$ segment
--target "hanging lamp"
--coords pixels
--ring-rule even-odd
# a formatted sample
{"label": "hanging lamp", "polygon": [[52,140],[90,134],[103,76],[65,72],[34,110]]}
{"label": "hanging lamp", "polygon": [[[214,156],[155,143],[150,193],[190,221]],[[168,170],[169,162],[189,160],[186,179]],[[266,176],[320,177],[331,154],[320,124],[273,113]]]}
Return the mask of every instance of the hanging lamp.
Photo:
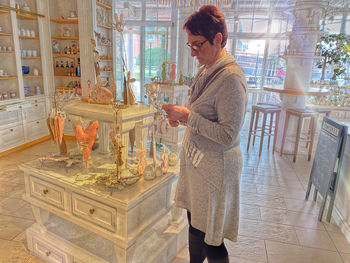
{"label": "hanging lamp", "polygon": [[190,8],[197,9],[199,6],[204,5],[213,5],[219,8],[230,4],[231,2],[231,0],[154,0],[157,2],[161,5],[169,6],[177,8]]}

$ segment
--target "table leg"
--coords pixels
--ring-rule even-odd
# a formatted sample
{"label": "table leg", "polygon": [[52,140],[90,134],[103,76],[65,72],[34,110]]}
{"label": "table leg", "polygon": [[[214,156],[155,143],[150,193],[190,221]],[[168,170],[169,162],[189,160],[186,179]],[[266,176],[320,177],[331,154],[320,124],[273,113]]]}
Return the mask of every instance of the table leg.
{"label": "table leg", "polygon": [[38,207],[34,205],[31,205],[31,206],[33,213],[34,217],[36,221],[42,228],[46,229],[45,224],[48,220],[49,216],[49,212],[45,210],[41,209]]}

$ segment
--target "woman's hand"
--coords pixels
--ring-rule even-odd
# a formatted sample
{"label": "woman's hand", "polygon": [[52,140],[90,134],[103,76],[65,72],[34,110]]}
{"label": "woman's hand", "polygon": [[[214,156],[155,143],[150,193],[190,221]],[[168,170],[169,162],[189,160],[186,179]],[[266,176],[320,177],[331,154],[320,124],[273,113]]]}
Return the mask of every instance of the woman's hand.
{"label": "woman's hand", "polygon": [[163,104],[162,108],[167,114],[168,119],[169,123],[172,127],[176,127],[178,126],[180,121],[183,122],[187,122],[190,111],[189,109],[184,106],[172,104]]}

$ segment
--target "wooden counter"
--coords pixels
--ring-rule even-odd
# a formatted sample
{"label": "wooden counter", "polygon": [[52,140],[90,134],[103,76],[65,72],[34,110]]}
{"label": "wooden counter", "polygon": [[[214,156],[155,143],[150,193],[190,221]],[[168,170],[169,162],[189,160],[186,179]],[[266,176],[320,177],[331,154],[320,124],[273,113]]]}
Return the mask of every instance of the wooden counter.
{"label": "wooden counter", "polygon": [[296,95],[315,96],[325,96],[330,95],[330,90],[322,88],[309,88],[307,91],[301,90],[288,89],[269,87],[264,87],[264,91],[275,92],[282,94]]}

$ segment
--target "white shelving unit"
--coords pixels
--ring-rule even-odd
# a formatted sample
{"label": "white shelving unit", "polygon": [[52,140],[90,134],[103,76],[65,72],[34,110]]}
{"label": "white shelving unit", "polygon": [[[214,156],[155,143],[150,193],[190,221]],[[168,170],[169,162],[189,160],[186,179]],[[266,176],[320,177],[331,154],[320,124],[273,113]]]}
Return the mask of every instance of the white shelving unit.
{"label": "white shelving unit", "polygon": [[113,1],[111,0],[101,2],[101,0],[96,0],[95,11],[94,27],[95,31],[100,34],[101,38],[95,37],[97,41],[97,47],[100,54],[100,60],[99,64],[100,66],[101,80],[108,80],[112,76],[114,72],[113,65],[113,30],[112,26],[113,20]]}
{"label": "white shelving unit", "polygon": [[[48,135],[48,130],[46,127],[46,120],[49,103],[49,78],[45,69],[47,62],[47,56],[43,56],[45,41],[41,38],[45,33],[45,17],[24,14],[19,12],[0,10],[0,25],[4,29],[0,34],[0,68],[3,72],[0,77],[0,91],[1,95],[0,104],[0,153],[15,147],[41,139]],[[41,14],[47,13],[46,7],[40,0],[26,0],[31,12]],[[15,7],[16,2],[13,0],[3,2],[3,4],[11,7]],[[22,66],[29,67],[29,72],[23,75]],[[5,51],[3,47],[7,47]]]}

